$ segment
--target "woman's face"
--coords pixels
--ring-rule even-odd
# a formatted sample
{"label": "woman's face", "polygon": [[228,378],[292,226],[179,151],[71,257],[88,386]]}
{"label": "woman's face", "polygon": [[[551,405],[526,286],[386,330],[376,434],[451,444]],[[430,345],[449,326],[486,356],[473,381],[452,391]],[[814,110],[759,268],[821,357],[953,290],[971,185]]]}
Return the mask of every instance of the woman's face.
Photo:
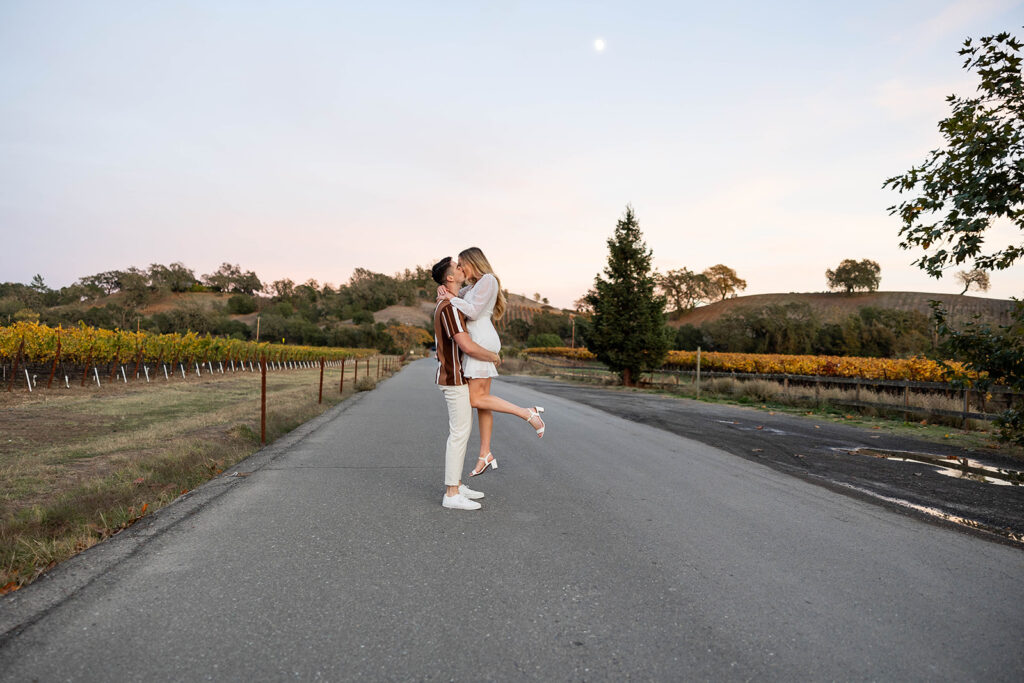
{"label": "woman's face", "polygon": [[478,274],[473,267],[473,266],[466,261],[460,259],[458,265],[463,271],[464,275],[467,279],[478,279]]}

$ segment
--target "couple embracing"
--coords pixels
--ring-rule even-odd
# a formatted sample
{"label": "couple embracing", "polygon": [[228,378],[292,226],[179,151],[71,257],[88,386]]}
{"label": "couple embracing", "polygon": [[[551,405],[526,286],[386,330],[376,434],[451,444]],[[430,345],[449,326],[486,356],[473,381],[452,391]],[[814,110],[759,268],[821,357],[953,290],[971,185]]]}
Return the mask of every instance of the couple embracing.
{"label": "couple embracing", "polygon": [[515,415],[528,422],[540,438],[544,435],[545,425],[539,414],[545,411],[542,407],[522,408],[490,393],[491,379],[498,375],[500,340],[491,320],[502,318],[507,303],[499,281],[480,248],[472,247],[460,253],[456,262],[448,256],[433,266],[432,277],[438,284],[438,303],[433,317],[438,366],[435,381],[444,394],[448,409],[449,429],[445,460],[445,493],[442,504],[448,509],[478,510],[484,494],[462,484],[461,477],[472,424],[472,409],[477,408],[480,436],[480,455],[470,476],[477,476],[497,467],[497,462],[490,450],[494,411]]}

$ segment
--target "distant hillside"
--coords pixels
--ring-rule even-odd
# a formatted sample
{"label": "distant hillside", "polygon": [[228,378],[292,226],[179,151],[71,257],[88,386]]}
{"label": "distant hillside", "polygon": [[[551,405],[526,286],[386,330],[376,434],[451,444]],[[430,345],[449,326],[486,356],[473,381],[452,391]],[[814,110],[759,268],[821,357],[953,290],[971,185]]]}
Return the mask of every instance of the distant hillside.
{"label": "distant hillside", "polygon": [[[406,324],[431,326],[436,300],[422,301],[419,306],[414,307],[398,305],[391,306],[374,313],[374,320],[378,322],[387,322],[392,319]],[[507,310],[504,322],[514,319],[532,320],[533,315],[543,312],[559,314],[568,312],[549,305],[537,302],[532,299],[518,294],[508,293]]]}
{"label": "distant hillside", "polygon": [[998,324],[1008,324],[1014,301],[961,295],[912,292],[873,292],[848,294],[838,293],[801,293],[752,295],[732,298],[699,307],[670,322],[675,327],[690,324],[696,326],[715,320],[728,313],[750,307],[759,308],[796,302],[809,304],[816,312],[823,322],[839,322],[864,307],[869,307],[907,311],[917,311],[930,316],[929,300],[938,300],[944,302],[952,321],[960,322],[972,319],[974,315],[979,315],[983,321]]}

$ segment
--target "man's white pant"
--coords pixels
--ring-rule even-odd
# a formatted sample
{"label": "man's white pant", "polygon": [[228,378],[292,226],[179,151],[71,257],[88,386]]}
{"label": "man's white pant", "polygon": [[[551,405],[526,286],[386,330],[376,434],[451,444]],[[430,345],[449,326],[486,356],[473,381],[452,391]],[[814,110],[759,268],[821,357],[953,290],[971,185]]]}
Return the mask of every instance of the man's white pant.
{"label": "man's white pant", "polygon": [[440,386],[446,400],[449,419],[449,435],[446,446],[445,471],[445,486],[457,486],[461,479],[467,447],[472,427],[472,409],[469,396],[469,390],[467,385],[459,386]]}

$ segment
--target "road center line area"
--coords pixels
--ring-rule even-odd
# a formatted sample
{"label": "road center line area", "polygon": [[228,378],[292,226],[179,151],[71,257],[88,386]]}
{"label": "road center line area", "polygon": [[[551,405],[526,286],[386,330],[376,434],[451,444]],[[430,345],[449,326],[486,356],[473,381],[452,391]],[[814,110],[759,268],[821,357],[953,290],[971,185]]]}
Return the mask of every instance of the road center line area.
{"label": "road center line area", "polygon": [[[10,629],[0,644],[0,680],[627,680],[1019,680],[1024,667],[1024,613],[1016,599],[1024,572],[1024,551],[844,494],[731,452],[748,446],[711,445],[653,424],[657,410],[621,391],[581,401],[555,383],[525,378],[498,378],[491,392],[522,406],[544,405],[547,430],[542,440],[520,418],[496,415],[492,450],[500,467],[466,483],[486,493],[481,511],[446,510],[440,505],[447,417],[443,396],[432,384],[434,362],[416,361],[372,391],[344,403],[233,469],[250,476],[221,477],[195,492],[202,503],[175,518],[172,504],[152,517],[174,519],[141,540],[126,532],[100,544],[0,603],[0,609],[24,613],[32,602],[51,606]],[[710,426],[701,403],[673,401],[680,423],[688,413]],[[46,591],[69,582],[73,572],[78,588],[47,603]],[[614,401],[628,402],[637,419],[618,417]],[[473,466],[478,442],[475,428],[465,469]],[[130,543],[136,544],[111,564],[100,561]]]}

